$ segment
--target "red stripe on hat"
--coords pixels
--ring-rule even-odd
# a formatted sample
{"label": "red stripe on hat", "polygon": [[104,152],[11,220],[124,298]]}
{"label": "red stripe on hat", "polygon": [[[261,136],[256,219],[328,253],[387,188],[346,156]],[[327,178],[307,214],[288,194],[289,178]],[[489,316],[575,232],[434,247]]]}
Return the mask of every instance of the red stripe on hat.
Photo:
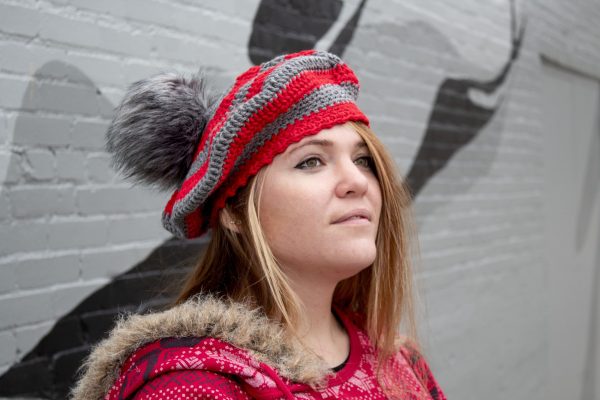
{"label": "red stripe on hat", "polygon": [[165,207],[164,211],[164,215],[165,214],[171,215],[174,203],[175,203],[177,196],[177,191],[175,191],[171,196]]}
{"label": "red stripe on hat", "polygon": [[188,238],[192,238],[200,236],[203,232],[202,231],[203,220],[200,209],[197,209],[192,212],[186,215],[184,219],[186,230],[186,235]]}
{"label": "red stripe on hat", "polygon": [[266,142],[258,153],[236,172],[235,176],[229,177],[226,181],[214,195],[215,200],[211,211],[210,222],[212,226],[217,223],[218,211],[224,207],[227,200],[235,195],[238,189],[246,185],[251,176],[256,175],[261,168],[271,163],[275,156],[285,151],[291,144],[299,141],[308,136],[317,134],[322,130],[350,121],[357,121],[369,124],[368,119],[353,101],[345,103],[339,103],[304,117],[302,120],[298,120],[288,126]]}
{"label": "red stripe on hat", "polygon": [[[299,74],[290,81],[273,100],[266,104],[259,110],[253,114],[239,132],[236,138],[231,144],[224,164],[228,172],[253,137],[267,125],[276,120],[279,116],[287,111],[305,96],[323,85],[332,84],[339,84],[343,82],[351,82],[358,84],[357,79],[346,66],[339,65],[327,70],[305,71]],[[225,174],[223,174],[220,181],[222,181]]]}
{"label": "red stripe on hat", "polygon": [[205,128],[203,134],[194,154],[194,159],[195,161],[201,151],[206,145],[206,141],[218,131],[226,121],[227,113],[237,93],[238,93],[242,86],[255,77],[260,71],[260,66],[254,66],[236,79],[235,83],[226,96],[221,101],[214,115]]}
{"label": "red stripe on hat", "polygon": [[[175,202],[179,201],[186,195],[182,195],[182,193],[188,194],[195,186],[198,182],[200,178],[204,176],[208,168],[209,164],[208,162],[204,162],[200,167],[196,173],[189,178],[184,181],[177,193]],[[208,161],[210,155],[210,147],[207,158]]]}
{"label": "red stripe on hat", "polygon": [[247,94],[246,93],[245,101],[247,101],[253,97],[262,90],[264,82],[269,75],[276,66],[275,66],[271,68],[270,68],[258,75],[258,76],[254,81],[250,87]]}
{"label": "red stripe on hat", "polygon": [[236,92],[237,90],[238,89],[234,90],[233,89],[241,87],[244,84],[249,80],[253,78],[260,70],[261,66],[257,65],[250,67],[247,71],[243,73],[236,78],[236,82],[235,87],[231,90]]}
{"label": "red stripe on hat", "polygon": [[[329,84],[335,84],[339,85],[342,82],[352,82],[357,83],[356,78],[343,73],[347,68],[341,66],[337,66],[326,70],[310,70],[304,71],[296,76],[268,103],[254,113],[249,119],[239,132],[236,139],[232,144],[236,147],[245,147],[255,134],[260,131],[267,125],[276,120],[279,116],[287,111],[295,104],[305,96],[321,86]],[[235,151],[228,152],[230,158],[234,153],[236,160],[239,155]]]}
{"label": "red stripe on hat", "polygon": [[275,69],[280,66],[283,62],[283,61],[275,65],[260,73],[256,78],[249,89],[246,95],[245,99],[246,101],[250,99],[261,91],[263,87],[264,82],[273,71]]}
{"label": "red stripe on hat", "polygon": [[[267,77],[271,74],[273,70],[285,62],[282,59],[282,61],[272,66],[266,70],[260,73],[251,86],[246,96],[246,100],[250,99],[261,91],[263,87],[263,84]],[[284,56],[284,60],[290,60],[298,57],[309,56],[315,54],[317,50],[310,49],[312,50],[307,50],[297,53],[293,54]]]}
{"label": "red stripe on hat", "polygon": [[[305,95],[317,88],[326,84],[339,84],[343,82],[350,82],[358,84],[357,79],[352,72],[346,65],[341,64],[326,70],[311,70],[303,71],[291,80],[272,101],[253,114],[239,132],[236,138],[230,145],[224,164],[219,184],[228,174],[234,162],[254,135],[261,130],[269,123],[273,122],[277,117],[288,109]],[[208,166],[212,150],[209,145],[206,160],[200,169],[184,182],[177,195],[177,201],[185,197],[203,176]]]}

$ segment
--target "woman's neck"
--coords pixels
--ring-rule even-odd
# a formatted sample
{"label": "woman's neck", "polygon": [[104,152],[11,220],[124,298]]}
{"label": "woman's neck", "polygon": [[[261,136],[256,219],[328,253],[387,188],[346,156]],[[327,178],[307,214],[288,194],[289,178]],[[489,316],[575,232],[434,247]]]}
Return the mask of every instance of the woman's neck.
{"label": "woman's neck", "polygon": [[345,329],[338,321],[332,312],[332,300],[336,284],[328,284],[324,282],[302,282],[295,280],[291,285],[302,302],[306,312],[302,317],[297,331],[303,343],[318,355],[325,360],[328,366],[333,367],[338,366],[346,360],[349,350],[349,337]]}

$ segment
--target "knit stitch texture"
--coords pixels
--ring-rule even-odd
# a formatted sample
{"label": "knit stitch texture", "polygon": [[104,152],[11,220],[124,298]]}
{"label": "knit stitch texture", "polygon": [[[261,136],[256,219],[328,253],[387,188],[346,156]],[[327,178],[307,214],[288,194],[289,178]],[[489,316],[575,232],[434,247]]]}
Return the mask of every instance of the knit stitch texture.
{"label": "knit stitch texture", "polygon": [[193,238],[202,235],[217,220],[218,212],[230,198],[277,155],[285,151],[288,146],[320,131],[350,121],[368,123],[367,117],[360,111],[355,102],[359,92],[359,83],[353,71],[338,57],[326,52],[310,50],[293,54],[280,56],[258,66],[254,66],[239,76],[232,87],[225,94],[203,132],[191,166],[183,183],[173,194],[163,212],[163,223],[166,229],[179,237]]}

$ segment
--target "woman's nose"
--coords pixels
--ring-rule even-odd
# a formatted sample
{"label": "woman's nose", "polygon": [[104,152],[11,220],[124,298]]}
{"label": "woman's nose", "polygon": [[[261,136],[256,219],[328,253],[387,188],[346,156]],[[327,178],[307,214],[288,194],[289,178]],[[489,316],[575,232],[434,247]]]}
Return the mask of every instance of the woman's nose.
{"label": "woman's nose", "polygon": [[336,171],[337,184],[336,185],[336,195],[339,197],[345,197],[355,195],[359,196],[365,194],[368,189],[369,183],[366,173],[367,173],[364,169],[358,166],[351,160],[347,160],[338,164]]}

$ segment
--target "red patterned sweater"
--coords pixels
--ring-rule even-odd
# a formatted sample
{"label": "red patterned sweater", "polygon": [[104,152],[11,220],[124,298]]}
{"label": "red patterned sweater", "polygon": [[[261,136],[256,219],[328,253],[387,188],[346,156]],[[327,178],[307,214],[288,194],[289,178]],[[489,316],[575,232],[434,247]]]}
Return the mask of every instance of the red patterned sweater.
{"label": "red patterned sweater", "polygon": [[[148,316],[135,316],[121,322],[106,341],[96,348],[85,366],[86,372],[73,392],[73,399],[140,400],[167,399],[357,399],[387,399],[376,379],[374,368],[376,353],[367,335],[342,313],[337,312],[350,338],[350,354],[343,367],[335,372],[328,370],[320,359],[302,350],[301,345],[286,340],[280,327],[271,323],[263,316],[240,305],[228,304],[209,298],[196,300],[165,312]],[[402,385],[403,393],[397,398],[408,399],[446,400],[424,359],[412,348],[403,346],[391,363],[392,380]]]}

